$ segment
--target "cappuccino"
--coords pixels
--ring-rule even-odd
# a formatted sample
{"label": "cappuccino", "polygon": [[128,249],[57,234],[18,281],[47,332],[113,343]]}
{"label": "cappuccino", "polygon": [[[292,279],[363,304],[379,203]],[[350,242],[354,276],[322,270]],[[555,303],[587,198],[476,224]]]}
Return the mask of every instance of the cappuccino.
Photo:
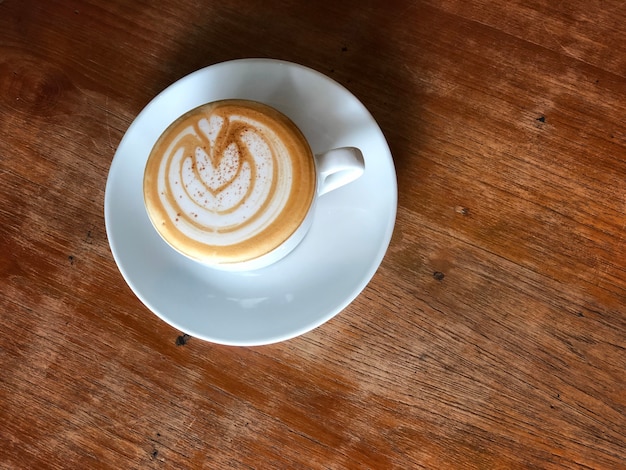
{"label": "cappuccino", "polygon": [[226,265],[253,260],[273,251],[293,236],[306,219],[315,199],[317,179],[314,156],[304,136],[291,120],[273,108],[254,101],[234,99],[210,103],[191,110],[172,123],[158,139],[149,156],[144,173],[143,190],[146,208],[153,225],[165,241],[177,250],[191,258],[210,265]]}

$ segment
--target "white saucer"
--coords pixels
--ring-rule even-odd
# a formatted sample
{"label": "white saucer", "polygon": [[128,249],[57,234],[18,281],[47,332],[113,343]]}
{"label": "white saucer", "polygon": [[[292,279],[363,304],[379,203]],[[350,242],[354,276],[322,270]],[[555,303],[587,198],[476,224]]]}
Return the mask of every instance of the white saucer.
{"label": "white saucer", "polygon": [[[368,111],[350,92],[323,74],[297,64],[267,59],[242,59],[216,64],[192,73],[170,86],[149,103],[131,125],[120,143],[110,168],[105,195],[105,217],[107,234],[114,258],[125,280],[137,296],[152,312],[177,329],[194,337],[221,344],[250,346],[274,343],[305,333],[329,320],[356,298],[374,275],[388,247],[394,226],[397,206],[397,182],[390,150],[380,129]],[[366,166],[364,176],[352,183],[319,198],[312,227],[302,243],[288,256],[270,267],[256,271],[237,273],[217,271],[200,265],[177,253],[164,242],[152,227],[143,205],[142,184],[144,165],[153,144],[161,133],[177,117],[200,104],[224,98],[244,98],[265,102],[286,114],[298,125],[308,139],[315,153],[342,146],[355,146],[363,150]]]}

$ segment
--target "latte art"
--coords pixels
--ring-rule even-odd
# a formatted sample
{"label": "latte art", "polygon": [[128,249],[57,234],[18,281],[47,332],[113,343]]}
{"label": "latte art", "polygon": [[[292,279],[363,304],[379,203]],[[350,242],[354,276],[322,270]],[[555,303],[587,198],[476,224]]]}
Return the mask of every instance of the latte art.
{"label": "latte art", "polygon": [[[275,155],[286,151],[278,141],[273,143],[263,137],[269,133],[263,128],[251,129],[240,121],[233,125],[228,118],[224,119],[213,117],[208,122],[204,117],[195,125],[191,125],[175,138],[166,152],[167,158],[162,161],[158,180],[160,201],[170,209],[170,214],[177,227],[192,238],[196,229],[202,230],[204,240],[219,245],[231,244],[249,236],[254,227],[274,217],[271,210],[262,210],[266,201],[274,202],[274,206],[282,207],[290,187],[290,174],[289,161],[277,159]],[[275,182],[274,169],[278,174]],[[229,237],[221,235],[229,232]]]}
{"label": "latte art", "polygon": [[144,176],[144,196],[148,213],[157,231],[176,249],[196,259],[214,264],[239,262],[259,257],[277,247],[293,234],[306,216],[314,196],[316,180],[313,157],[304,137],[290,120],[275,110],[259,103],[242,100],[225,100],[196,108],[175,121],[158,140],[149,157]]}

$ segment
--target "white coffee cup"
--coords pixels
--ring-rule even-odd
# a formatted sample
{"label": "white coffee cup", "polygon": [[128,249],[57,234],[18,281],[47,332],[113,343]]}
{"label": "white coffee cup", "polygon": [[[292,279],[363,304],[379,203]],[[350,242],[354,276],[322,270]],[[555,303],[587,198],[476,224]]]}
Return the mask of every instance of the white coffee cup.
{"label": "white coffee cup", "polygon": [[288,117],[268,105],[253,101],[234,99],[208,103],[186,113],[169,126],[155,144],[147,162],[144,177],[144,201],[152,224],[164,240],[183,255],[213,268],[232,271],[256,270],[275,263],[290,253],[304,238],[312,224],[317,198],[359,178],[365,170],[363,155],[359,149],[352,147],[336,148],[315,156],[304,135]]}

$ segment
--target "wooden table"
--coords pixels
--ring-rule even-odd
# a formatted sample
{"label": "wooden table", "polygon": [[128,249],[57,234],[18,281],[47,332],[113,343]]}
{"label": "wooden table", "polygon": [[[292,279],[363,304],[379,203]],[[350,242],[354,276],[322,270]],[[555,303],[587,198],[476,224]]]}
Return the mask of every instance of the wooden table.
{"label": "wooden table", "polygon": [[[0,469],[71,468],[373,468],[377,469],[626,468],[626,4],[617,0],[556,2],[486,0],[265,2],[139,1],[0,0]],[[398,176],[399,204],[395,232],[382,266],[362,294],[337,317],[301,337],[269,346],[246,348],[222,346],[186,337],[153,315],[133,294],[116,268],[106,236],[102,206],[108,170],[122,135],[139,111],[167,85],[203,66],[243,57],[271,57],[300,63],[330,76],[353,92],[376,118],[390,145]]]}

